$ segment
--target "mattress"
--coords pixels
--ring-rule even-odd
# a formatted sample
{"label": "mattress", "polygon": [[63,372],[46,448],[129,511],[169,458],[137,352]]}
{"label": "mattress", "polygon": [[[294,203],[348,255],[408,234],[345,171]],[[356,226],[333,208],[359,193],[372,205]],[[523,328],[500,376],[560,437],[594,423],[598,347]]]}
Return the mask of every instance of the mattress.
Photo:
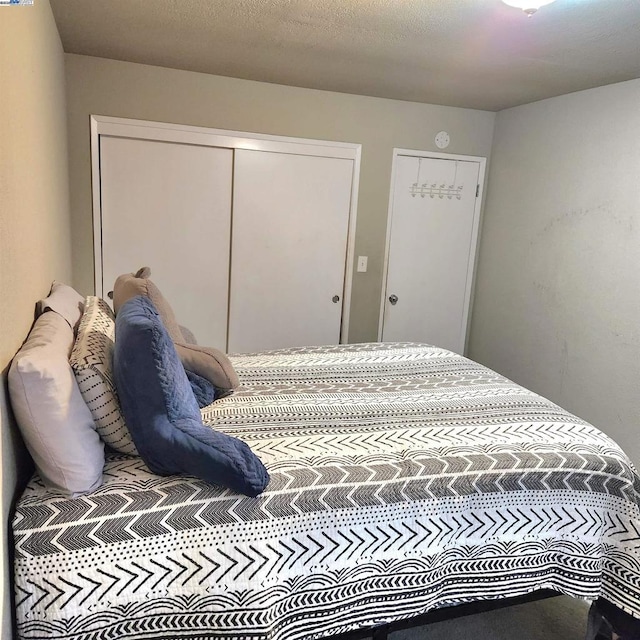
{"label": "mattress", "polygon": [[207,425],[245,440],[266,464],[272,479],[265,494],[251,499],[189,477],[153,475],[139,458],[112,455],[105,466],[104,485],[92,495],[70,499],[45,488],[37,475],[30,481],[16,508],[14,520],[17,624],[20,637],[86,640],[97,638],[188,638],[289,640],[322,637],[418,615],[432,609],[476,600],[519,596],[545,587],[584,600],[602,597],[640,618],[640,514],[637,501],[640,481],[631,462],[612,440],[589,424],[477,363],[433,346],[412,344],[365,344],[283,350],[235,356],[231,358],[243,385],[233,394],[202,410]]}

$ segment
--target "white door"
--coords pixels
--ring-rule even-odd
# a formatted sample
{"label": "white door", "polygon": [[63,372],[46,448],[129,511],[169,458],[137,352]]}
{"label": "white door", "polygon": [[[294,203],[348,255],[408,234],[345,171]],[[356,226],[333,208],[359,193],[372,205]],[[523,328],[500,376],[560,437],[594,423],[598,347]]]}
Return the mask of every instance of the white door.
{"label": "white door", "polygon": [[482,159],[471,161],[396,155],[390,209],[391,221],[386,288],[384,295],[382,337],[383,341],[413,341],[430,343],[462,354],[465,346],[467,319],[475,254],[479,209],[477,197]]}
{"label": "white door", "polygon": [[102,257],[102,296],[106,298],[118,275],[146,266],[151,267],[151,278],[170,302],[180,323],[192,331],[200,344],[226,349],[229,272],[229,249],[233,153],[230,149],[101,135],[100,140],[100,162]]}
{"label": "white door", "polygon": [[243,352],[284,347],[339,343],[345,279],[345,266],[354,160],[349,159],[247,150],[237,150],[235,155],[228,351]]}

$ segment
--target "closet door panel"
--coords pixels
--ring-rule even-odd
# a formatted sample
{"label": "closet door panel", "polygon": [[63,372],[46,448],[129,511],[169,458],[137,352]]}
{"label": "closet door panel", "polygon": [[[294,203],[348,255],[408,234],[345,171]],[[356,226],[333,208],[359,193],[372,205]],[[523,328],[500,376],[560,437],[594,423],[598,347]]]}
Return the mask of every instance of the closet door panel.
{"label": "closet door panel", "polygon": [[229,331],[229,352],[242,352],[296,346],[339,343],[340,333],[353,168],[353,160],[247,150],[237,150],[235,155]]}
{"label": "closet door panel", "polygon": [[135,271],[142,266],[151,266],[153,280],[170,302],[180,323],[192,331],[200,344],[224,349],[226,344],[229,274],[229,252],[233,151],[229,149],[128,138],[104,136],[100,137],[100,175],[101,185],[103,298],[112,289],[116,277],[122,273]]}

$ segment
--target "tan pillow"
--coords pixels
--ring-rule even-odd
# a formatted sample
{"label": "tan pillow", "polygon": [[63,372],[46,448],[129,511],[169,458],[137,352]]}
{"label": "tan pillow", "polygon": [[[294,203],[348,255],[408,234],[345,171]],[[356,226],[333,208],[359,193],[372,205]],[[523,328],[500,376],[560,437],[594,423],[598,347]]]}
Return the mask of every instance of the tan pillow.
{"label": "tan pillow", "polygon": [[185,343],[174,343],[178,355],[185,369],[194,373],[208,380],[217,388],[223,391],[230,391],[239,386],[239,379],[231,363],[225,354],[216,349]]}
{"label": "tan pillow", "polygon": [[147,267],[143,267],[135,274],[124,274],[118,277],[114,285],[114,307],[116,314],[124,303],[131,298],[139,295],[148,296],[156,308],[166,329],[174,343],[179,357],[185,369],[201,376],[209,381],[217,388],[223,391],[229,391],[239,386],[239,380],[228,357],[218,349],[191,344],[190,338],[183,333],[171,307],[154,283],[149,278],[151,270]]}
{"label": "tan pillow", "polygon": [[150,272],[149,267],[143,267],[135,274],[124,274],[118,277],[114,285],[113,303],[116,315],[123,304],[128,300],[136,296],[141,295],[148,297],[156,308],[167,331],[174,342],[186,342],[174,313],[171,307],[158,288],[149,278]]}

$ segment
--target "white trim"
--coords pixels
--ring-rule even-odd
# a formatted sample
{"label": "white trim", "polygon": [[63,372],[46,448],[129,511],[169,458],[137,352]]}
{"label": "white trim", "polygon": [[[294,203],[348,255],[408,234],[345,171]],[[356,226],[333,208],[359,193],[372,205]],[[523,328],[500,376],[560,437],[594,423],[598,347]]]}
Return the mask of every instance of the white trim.
{"label": "white trim", "polygon": [[91,115],[91,142],[94,256],[94,280],[95,294],[104,298],[105,293],[102,278],[101,200],[100,193],[100,135],[111,136],[236,149],[244,149],[303,155],[348,159],[353,160],[353,176],[348,231],[340,337],[341,344],[348,340],[355,247],[355,239],[361,152],[361,144],[308,139],[192,126],[96,115]]}
{"label": "white trim", "polygon": [[461,326],[461,338],[464,354],[467,350],[468,332],[470,321],[470,305],[475,284],[475,270],[478,244],[480,215],[482,207],[486,165],[486,157],[458,155],[435,152],[394,148],[393,151],[392,168],[388,210],[387,229],[383,267],[383,283],[378,326],[378,341],[382,341],[385,305],[387,294],[389,255],[393,219],[393,203],[396,175],[396,161],[399,156],[404,156],[478,163],[478,182],[479,188],[474,207],[474,214],[468,271],[463,316]]}
{"label": "white trim", "polygon": [[469,335],[469,330],[471,319],[471,303],[475,286],[475,279],[477,264],[477,255],[481,214],[482,208],[486,166],[486,158],[478,158],[479,163],[478,188],[476,199],[470,251],[470,257],[467,275],[467,289],[465,292],[465,302],[462,326],[463,354],[467,354]]}
{"label": "white trim", "polygon": [[91,115],[90,125],[91,127],[91,160],[92,172],[91,176],[92,188],[93,216],[92,215],[93,227],[94,274],[94,295],[104,298],[102,271],[102,238],[101,227],[102,227],[100,177],[100,153],[99,122]]}
{"label": "white trim", "polygon": [[388,276],[389,256],[392,227],[393,200],[394,196],[396,175],[396,160],[400,150],[394,147],[393,154],[388,208],[387,221],[387,227],[385,243],[385,250],[383,264],[383,275],[382,292],[379,316],[378,331],[378,342],[382,341],[385,307],[385,303],[387,296],[387,286]]}
{"label": "white trim", "polygon": [[343,293],[342,316],[340,335],[340,344],[347,343],[348,339],[350,316],[350,310],[352,290],[355,253],[356,222],[358,201],[361,152],[361,147],[359,144],[353,163],[353,174],[347,242],[347,249],[345,259],[345,276]]}
{"label": "white trim", "polygon": [[486,157],[462,155],[450,154],[439,152],[422,151],[410,149],[394,148],[393,151],[393,158],[394,162],[397,156],[405,156],[422,158],[437,159],[452,160],[482,163],[486,163]]}
{"label": "white trim", "polygon": [[254,150],[355,159],[356,154],[361,145],[357,144],[261,134],[191,126],[91,115],[92,122],[96,122],[100,135],[134,138],[229,148]]}

